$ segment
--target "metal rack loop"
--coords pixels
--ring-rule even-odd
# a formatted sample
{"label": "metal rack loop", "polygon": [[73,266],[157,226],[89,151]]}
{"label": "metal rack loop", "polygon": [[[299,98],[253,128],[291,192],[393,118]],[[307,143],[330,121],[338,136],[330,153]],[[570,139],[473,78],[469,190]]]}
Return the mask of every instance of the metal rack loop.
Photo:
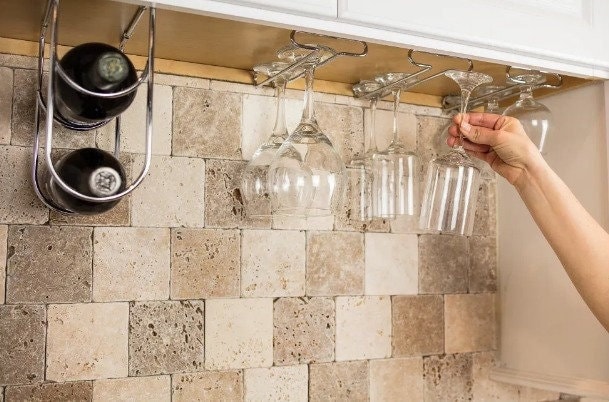
{"label": "metal rack loop", "polygon": [[[303,66],[313,63],[318,68],[341,56],[356,57],[364,57],[368,52],[368,46],[366,42],[358,40],[342,38],[315,33],[293,30],[290,35],[290,43],[296,48],[304,49],[311,51],[307,55],[296,60],[284,69],[270,76],[261,82],[258,82],[259,74],[254,71],[253,77],[257,87],[274,84],[276,80],[280,78],[288,81],[288,82],[299,78],[304,75],[304,70]],[[295,38],[298,33],[329,39],[352,42],[362,45],[362,50],[358,52],[337,51],[331,47],[319,44],[307,44],[301,43]]]}
{"label": "metal rack loop", "polygon": [[[41,27],[39,42],[38,78],[37,98],[35,114],[33,154],[31,175],[35,193],[44,205],[50,209],[65,214],[75,213],[57,205],[46,196],[41,189],[38,174],[39,149],[41,133],[41,111],[46,115],[44,133],[46,137],[45,148],[45,160],[47,169],[55,184],[67,193],[79,199],[90,202],[108,202],[115,201],[127,195],[140,185],[144,179],[150,167],[152,148],[152,114],[154,71],[154,45],[156,22],[155,7],[139,7],[129,25],[122,35],[121,46],[124,46],[131,35],[144,12],[149,10],[148,49],[148,57],[145,69],[135,84],[124,90],[107,96],[86,90],[65,76],[65,73],[57,61],[57,32],[59,0],[48,0]],[[138,177],[127,187],[122,192],[103,197],[94,197],[83,194],[77,191],[64,182],[55,170],[51,156],[52,148],[53,124],[54,120],[70,129],[77,130],[88,130],[103,126],[112,119],[89,125],[79,125],[54,116],[54,81],[57,75],[61,76],[75,89],[87,94],[91,95],[111,98],[135,91],[143,82],[147,83],[145,162]],[[42,81],[45,52],[46,34],[50,27],[50,37],[49,72],[46,89],[46,102],[42,95],[43,85]],[[119,157],[120,141],[120,114],[116,117],[115,138],[115,156]]]}
{"label": "metal rack loop", "polygon": [[[413,48],[408,51],[407,57],[410,64],[418,68],[420,70],[408,74],[402,78],[394,81],[375,90],[370,92],[355,93],[354,96],[366,99],[371,99],[375,98],[379,99],[389,95],[395,90],[399,89],[403,91],[406,91],[418,85],[444,75],[449,69],[444,70],[432,75],[425,77],[422,76],[433,68],[432,64],[428,64],[417,62],[412,55],[416,52]],[[466,61],[468,64],[467,71],[473,71],[473,61],[469,59],[433,53],[421,52],[438,57],[446,57]]]}

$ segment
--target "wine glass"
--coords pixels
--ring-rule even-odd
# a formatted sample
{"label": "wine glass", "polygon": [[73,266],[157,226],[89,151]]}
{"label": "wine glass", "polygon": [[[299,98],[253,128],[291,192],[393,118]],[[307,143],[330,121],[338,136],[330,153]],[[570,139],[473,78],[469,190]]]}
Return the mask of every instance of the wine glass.
{"label": "wine glass", "polygon": [[271,192],[271,209],[273,214],[304,217],[333,215],[338,212],[345,185],[345,166],[329,139],[320,129],[315,117],[313,95],[313,84],[315,67],[325,52],[321,50],[315,50],[316,54],[307,56],[307,60],[303,63],[306,87],[305,92],[302,118],[300,123],[284,142],[277,152],[269,170],[268,176]]}
{"label": "wine glass", "polygon": [[502,114],[517,118],[530,138],[537,146],[542,155],[546,153],[545,148],[548,133],[551,126],[552,115],[550,110],[543,104],[537,101],[533,97],[533,87],[544,82],[544,76],[539,72],[534,71],[509,78],[514,82],[524,84],[521,88],[519,99],[505,110]]}
{"label": "wine glass", "polygon": [[[501,114],[502,111],[499,105],[499,96],[490,96],[487,100],[485,107],[485,113]],[[494,93],[500,90],[505,89],[505,86],[495,85],[484,85],[476,88],[475,92],[477,96],[486,96],[490,94]]]}
{"label": "wine glass", "polygon": [[412,152],[406,150],[405,145],[398,139],[398,112],[401,90],[398,88],[393,91],[394,100],[393,115],[393,140],[385,151],[374,153],[372,157],[372,213],[374,217],[394,219],[398,216],[415,216],[418,211],[418,179],[416,173],[418,163],[416,155]]}
{"label": "wine glass", "polygon": [[[428,168],[426,182],[426,187],[422,203],[419,225],[421,229],[427,231],[468,236],[472,235],[479,182],[480,171],[464,150],[462,145],[463,139],[460,131],[459,144],[457,148],[431,161]],[[461,113],[465,113],[472,90],[479,85],[492,82],[492,78],[486,74],[453,70],[449,70],[445,74],[459,85],[461,90],[461,98],[460,109]]]}
{"label": "wine glass", "polygon": [[[241,182],[241,194],[246,215],[251,218],[262,218],[271,216],[271,208],[267,177],[269,167],[277,151],[288,136],[285,115],[285,91],[288,78],[280,75],[275,81],[277,97],[277,107],[274,127],[271,135],[255,152],[243,172]],[[280,62],[274,62],[255,66],[253,70],[267,76],[271,76],[279,73],[288,67],[290,63]]]}

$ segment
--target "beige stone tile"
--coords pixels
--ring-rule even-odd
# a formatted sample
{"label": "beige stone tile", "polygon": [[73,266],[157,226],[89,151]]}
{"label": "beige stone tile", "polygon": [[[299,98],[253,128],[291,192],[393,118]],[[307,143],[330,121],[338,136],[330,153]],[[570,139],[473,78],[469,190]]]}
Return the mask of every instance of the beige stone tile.
{"label": "beige stone tile", "polygon": [[365,295],[384,295],[417,294],[418,290],[418,236],[411,234],[400,234],[366,233],[365,238]]}
{"label": "beige stone tile", "polygon": [[[277,100],[275,97],[246,94],[243,97],[243,111],[241,141],[243,159],[250,160],[260,145],[266,141],[273,131],[276,118]],[[300,121],[302,112],[302,102],[290,99],[286,99],[285,104],[285,111],[286,125],[288,129],[288,133],[291,133]]]}
{"label": "beige stone tile", "polygon": [[[145,144],[146,138],[147,89],[143,86],[137,92],[135,99],[128,109],[121,116],[121,151],[142,154],[146,152]],[[153,93],[153,122],[152,153],[156,155],[171,155],[172,105],[173,90],[170,86],[154,84]],[[113,151],[115,146],[115,123],[110,123],[97,131],[96,140],[97,146],[104,149]]]}
{"label": "beige stone tile", "polygon": [[18,306],[0,305],[0,362],[0,385],[24,384],[40,382],[44,380],[45,328],[45,306],[27,305]]}
{"label": "beige stone tile", "polygon": [[6,269],[7,247],[8,227],[5,225],[0,225],[0,304],[3,304],[5,300]]}
{"label": "beige stone tile", "polygon": [[497,232],[497,226],[496,183],[492,181],[483,181],[480,186],[473,231],[474,235],[495,236]]}
{"label": "beige stone tile", "polygon": [[491,350],[496,348],[496,338],[495,329],[496,325],[495,316],[495,299],[494,294],[485,294],[445,295],[445,349],[447,353],[459,353]]}
{"label": "beige stone tile", "polygon": [[174,374],[172,380],[172,402],[201,402],[208,401],[243,402],[243,381],[241,371],[208,371],[206,372],[187,374]]}
{"label": "beige stone tile", "polygon": [[270,228],[271,224],[270,218],[259,218],[253,219],[247,216],[245,212],[240,189],[243,169],[245,168],[246,162],[242,161],[218,160],[210,160],[206,161],[205,206],[206,227],[230,228]]}
{"label": "beige stone tile", "polygon": [[173,155],[212,158],[235,159],[241,159],[240,139],[241,127],[241,95],[230,93],[180,87],[174,88],[172,149]]}
{"label": "beige stone tile", "polygon": [[468,275],[469,289],[470,293],[493,292],[497,291],[497,239],[494,237],[473,236],[469,238],[470,263]]}
{"label": "beige stone tile", "polygon": [[117,227],[115,228],[95,228],[94,233],[93,284],[93,300],[98,302],[107,301],[155,300],[169,298],[170,262],[170,229],[158,228],[145,228]]}
{"label": "beige stone tile", "polygon": [[334,361],[335,316],[335,303],[331,298],[282,298],[274,301],[274,365],[322,362]]}
{"label": "beige stone tile", "polygon": [[37,402],[60,401],[91,401],[92,395],[92,382],[88,381],[77,381],[79,382],[59,383],[46,383],[35,385],[15,386],[6,388],[6,402],[15,402],[22,401]]}
{"label": "beige stone tile", "polygon": [[66,381],[106,378],[127,376],[128,358],[128,347],[127,349],[129,310],[127,303],[91,303],[87,304],[64,304],[48,305],[48,319],[46,361],[46,379],[59,382]]}
{"label": "beige stone tile", "polygon": [[406,103],[401,103],[399,109],[400,112],[414,114],[418,116],[432,116],[448,118],[451,114],[445,112],[440,108],[436,107],[424,106]]}
{"label": "beige stone tile", "polygon": [[241,295],[248,297],[276,297],[303,296],[305,292],[305,233],[295,231],[248,230],[242,232],[241,276]]}
{"label": "beige stone tile", "polygon": [[222,81],[214,80],[210,80],[210,89],[214,91],[223,92],[231,92],[239,94],[252,94],[261,95],[272,96],[274,92],[274,89],[268,86],[258,87],[254,85]]}
{"label": "beige stone tile", "polygon": [[421,168],[421,177],[424,178],[430,161],[438,156],[450,151],[451,148],[446,144],[447,133],[445,131],[450,123],[450,120],[446,118],[423,116],[417,116],[417,153]]}
{"label": "beige stone tile", "polygon": [[478,401],[519,401],[519,387],[514,385],[494,381],[489,378],[490,370],[495,366],[495,357],[493,352],[473,353],[473,383],[472,392],[473,400]]}
{"label": "beige stone tile", "polygon": [[[561,394],[557,392],[525,387],[520,387],[520,402],[529,402],[550,401],[554,401],[559,399]],[[586,398],[582,398],[580,402],[586,402]],[[594,399],[590,402],[603,402],[602,400],[596,401]]]}
{"label": "beige stone tile", "polygon": [[436,401],[467,401],[472,399],[472,356],[468,354],[458,355],[451,355],[431,356],[423,358],[424,386],[425,400]]}
{"label": "beige stone tile", "polygon": [[30,178],[32,151],[29,147],[4,146],[0,145],[0,195],[0,222],[12,224],[42,224],[48,221],[49,216],[49,212],[38,199],[33,191],[31,177]]}
{"label": "beige stone tile", "polygon": [[155,84],[171,86],[187,87],[192,88],[209,89],[210,81],[209,79],[194,77],[183,76],[167,74],[160,74],[156,73],[154,78]]}
{"label": "beige stone tile", "polygon": [[10,226],[8,235],[9,255],[7,266],[7,289],[6,300],[11,303],[49,303],[60,302],[65,303],[90,301],[92,278],[91,264],[92,260],[91,228],[73,227],[26,226]]}
{"label": "beige stone tile", "polygon": [[[131,213],[133,226],[176,227],[204,227],[204,203],[205,163],[202,159],[159,156],[153,156],[149,174],[132,196],[132,209]],[[137,154],[134,158],[134,172],[138,172],[144,162],[144,156]]]}
{"label": "beige stone tile", "polygon": [[391,316],[391,299],[387,296],[370,296],[366,297],[336,297],[336,361],[380,358],[385,358],[391,356],[391,335],[392,331]]}
{"label": "beige stone tile", "polygon": [[240,232],[236,230],[194,229],[173,229],[171,240],[171,299],[188,299],[230,297],[239,297],[240,293]]}
{"label": "beige stone tile", "polygon": [[392,299],[393,356],[414,356],[444,353],[444,304],[442,295],[418,295],[416,296],[399,296]]}
{"label": "beige stone tile", "polygon": [[376,360],[371,360],[369,364],[370,370],[370,402],[391,401],[409,400],[414,401],[423,401],[423,362],[421,357],[414,358],[407,358]]}
{"label": "beige stone tile", "polygon": [[128,402],[171,402],[171,393],[170,376],[152,376],[148,377],[139,377],[108,379],[102,379],[94,381],[92,402],[103,402],[110,401],[117,402],[121,401]]}
{"label": "beige stone tile", "polygon": [[467,292],[468,286],[468,243],[467,238],[462,236],[442,235],[421,235],[419,238],[419,293],[463,293]]}
{"label": "beige stone tile", "polygon": [[129,358],[129,376],[150,375],[180,372],[198,371],[203,369],[205,349],[204,323],[205,307],[203,300],[193,300],[189,301],[166,301],[130,302]]}
{"label": "beige stone tile", "polygon": [[271,401],[302,401],[306,402],[308,399],[308,365],[297,365],[291,366],[264,368],[253,368],[244,370],[244,380],[245,390],[244,401],[260,402]]}
{"label": "beige stone tile", "polygon": [[12,54],[0,54],[0,66],[8,67],[12,68],[37,69],[37,58],[35,57],[24,56]]}
{"label": "beige stone tile", "polygon": [[[13,78],[14,85],[12,119],[12,130],[11,145],[30,146],[33,144],[34,131],[35,101],[37,84],[37,72],[33,70],[26,70],[16,69]],[[73,149],[85,147],[90,147],[95,145],[95,131],[80,132],[74,131],[64,128],[57,123],[53,123],[53,146],[60,148],[68,148]],[[46,115],[41,114],[43,123]],[[45,136],[41,135],[42,142]],[[44,132],[44,124],[42,124],[42,129]]]}
{"label": "beige stone tile", "polygon": [[10,144],[11,132],[12,98],[13,100],[13,70],[6,67],[0,67],[0,144]]}
{"label": "beige stone tile", "polygon": [[205,368],[209,370],[246,368],[255,367],[270,367],[273,362],[273,300],[269,298],[253,298],[251,299],[210,299],[206,301],[205,339],[206,343]]}
{"label": "beige stone tile", "polygon": [[[393,138],[393,110],[377,110],[375,120],[375,139],[379,150],[385,150],[389,145]],[[415,152],[416,148],[417,119],[414,114],[398,113],[398,138],[405,146],[407,150]],[[370,109],[365,110],[365,123],[367,131],[371,123],[370,116]]]}
{"label": "beige stone tile", "polygon": [[280,230],[333,230],[334,224],[334,217],[332,216],[310,217],[304,218],[292,216],[276,216],[278,215],[272,217],[272,228]]}
{"label": "beige stone tile", "polygon": [[319,125],[322,131],[331,141],[335,149],[341,157],[343,162],[347,163],[352,160],[355,156],[363,154],[363,144],[364,140],[363,133],[363,112],[361,108],[347,106],[318,103],[315,108],[316,117]]}
{"label": "beige stone tile", "polygon": [[364,290],[364,236],[360,233],[338,232],[308,232],[307,237],[307,295],[322,296],[347,295],[362,295]]}
{"label": "beige stone tile", "polygon": [[359,401],[364,402],[369,400],[369,370],[367,361],[356,361],[352,362],[345,362],[314,364],[309,366],[309,399],[311,402],[324,401]]}

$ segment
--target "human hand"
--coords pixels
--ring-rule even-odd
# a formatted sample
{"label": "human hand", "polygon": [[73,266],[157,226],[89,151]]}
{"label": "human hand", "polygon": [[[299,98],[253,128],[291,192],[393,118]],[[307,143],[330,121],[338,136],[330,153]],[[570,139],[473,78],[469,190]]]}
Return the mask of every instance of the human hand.
{"label": "human hand", "polygon": [[488,163],[492,169],[508,180],[511,184],[515,184],[525,171],[541,158],[539,151],[529,138],[518,120],[512,117],[486,113],[468,113],[455,115],[448,131],[450,135],[447,139],[447,144],[452,147],[459,144],[459,128],[463,135],[463,148],[471,155]]}

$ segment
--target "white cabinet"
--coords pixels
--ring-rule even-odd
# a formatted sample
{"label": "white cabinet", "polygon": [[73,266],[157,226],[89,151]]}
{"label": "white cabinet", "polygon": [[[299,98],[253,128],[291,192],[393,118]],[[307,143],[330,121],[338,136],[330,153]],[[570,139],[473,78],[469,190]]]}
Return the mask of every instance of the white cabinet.
{"label": "white cabinet", "polygon": [[571,71],[590,76],[609,78],[609,3],[605,0],[438,0],[415,1],[387,0],[373,2],[366,0],[339,0],[339,20],[411,34],[421,37],[421,45],[425,46],[425,39],[439,41],[441,50],[467,54],[478,58],[487,59],[540,67],[550,70],[564,70],[564,65],[570,65]]}

